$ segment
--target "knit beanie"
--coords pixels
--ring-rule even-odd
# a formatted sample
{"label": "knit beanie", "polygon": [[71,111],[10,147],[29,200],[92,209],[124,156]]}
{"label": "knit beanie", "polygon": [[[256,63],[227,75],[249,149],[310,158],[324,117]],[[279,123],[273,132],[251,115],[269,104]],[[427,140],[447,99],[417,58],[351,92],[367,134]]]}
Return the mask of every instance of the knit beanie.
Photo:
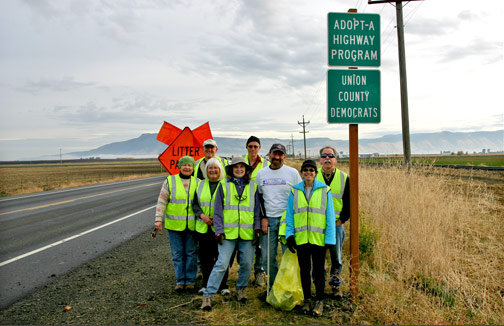
{"label": "knit beanie", "polygon": [[247,147],[249,143],[252,142],[257,142],[260,146],[261,142],[260,144],[260,139],[258,137],[254,136],[250,136],[247,141],[246,144]]}
{"label": "knit beanie", "polygon": [[189,164],[193,166],[194,168],[195,161],[193,157],[189,156],[185,156],[181,158],[180,158],[178,162],[178,167],[181,168],[181,166],[185,164]]}

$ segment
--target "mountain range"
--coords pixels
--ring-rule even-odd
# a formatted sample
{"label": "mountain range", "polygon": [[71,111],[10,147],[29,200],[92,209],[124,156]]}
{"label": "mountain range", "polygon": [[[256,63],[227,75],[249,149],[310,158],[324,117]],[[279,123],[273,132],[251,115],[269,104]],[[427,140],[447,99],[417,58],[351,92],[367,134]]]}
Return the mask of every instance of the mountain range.
{"label": "mountain range", "polygon": [[[496,131],[462,132],[419,133],[410,135],[411,150],[412,154],[436,154],[461,151],[471,153],[490,152],[504,152],[504,130]],[[91,150],[64,154],[66,158],[85,158],[94,157],[109,158],[132,157],[156,157],[168,147],[156,139],[157,134],[147,133],[136,138],[124,141],[107,144]],[[373,139],[359,139],[359,154],[365,154],[377,153],[382,154],[403,154],[402,134],[394,135],[387,135]],[[218,155],[223,156],[242,155],[246,154],[245,144],[246,138],[213,137],[218,145]],[[308,156],[316,154],[323,146],[330,145],[343,155],[348,154],[349,140],[335,140],[328,138],[307,138],[306,143]],[[260,155],[266,154],[272,144],[281,143],[288,147],[288,152],[292,154],[292,139],[262,138]],[[293,140],[295,155],[304,154],[304,140]]]}

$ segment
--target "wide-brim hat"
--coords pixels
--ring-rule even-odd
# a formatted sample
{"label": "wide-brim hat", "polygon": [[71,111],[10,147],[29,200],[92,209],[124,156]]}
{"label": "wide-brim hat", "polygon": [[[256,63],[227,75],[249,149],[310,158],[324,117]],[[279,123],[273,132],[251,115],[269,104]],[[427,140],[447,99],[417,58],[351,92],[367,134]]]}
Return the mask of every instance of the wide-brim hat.
{"label": "wide-brim hat", "polygon": [[252,171],[252,167],[246,162],[244,158],[240,156],[236,156],[235,158],[234,156],[228,166],[225,167],[227,175],[233,175],[233,171],[232,170],[234,165],[241,163],[243,163],[246,169],[246,172],[250,172]]}

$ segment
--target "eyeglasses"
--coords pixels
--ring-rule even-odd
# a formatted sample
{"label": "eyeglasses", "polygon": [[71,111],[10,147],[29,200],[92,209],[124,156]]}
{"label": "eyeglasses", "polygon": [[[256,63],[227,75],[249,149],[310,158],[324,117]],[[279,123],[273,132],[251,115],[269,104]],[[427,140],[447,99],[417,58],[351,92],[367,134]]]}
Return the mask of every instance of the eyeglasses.
{"label": "eyeglasses", "polygon": [[304,168],[303,167],[302,172],[315,172],[315,169],[311,168]]}
{"label": "eyeglasses", "polygon": [[327,158],[327,157],[331,158],[335,158],[335,155],[333,154],[329,154],[323,153],[322,155],[321,153],[321,158]]}
{"label": "eyeglasses", "polygon": [[257,145],[249,145],[246,147],[251,148],[259,148],[259,146]]}

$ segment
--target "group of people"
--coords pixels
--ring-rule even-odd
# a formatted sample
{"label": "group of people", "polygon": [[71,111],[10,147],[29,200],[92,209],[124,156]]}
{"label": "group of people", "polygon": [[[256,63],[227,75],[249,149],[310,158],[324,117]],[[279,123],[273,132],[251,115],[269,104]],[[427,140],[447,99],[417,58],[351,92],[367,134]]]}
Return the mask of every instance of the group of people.
{"label": "group of people", "polygon": [[[237,301],[246,302],[247,298],[245,291],[254,268],[255,282],[258,286],[264,285],[265,271],[269,274],[268,285],[273,286],[278,270],[277,254],[279,241],[283,252],[287,249],[297,252],[304,298],[303,312],[322,316],[325,281],[325,262],[326,250],[330,251],[331,263],[329,282],[335,295],[340,295],[342,262],[341,252],[345,234],[343,223],[349,218],[349,183],[347,174],[335,168],[337,151],[328,145],[320,150],[320,169],[314,160],[304,160],[301,169],[301,177],[297,170],[284,164],[287,149],[281,144],[273,144],[268,152],[269,162],[258,154],[261,147],[260,138],[252,136],[246,142],[247,155],[234,157],[230,162],[217,156],[218,147],[214,139],[208,139],[203,144],[204,157],[196,161],[190,156],[181,157],[178,163],[180,174],[168,176],[162,186],[156,210],[155,223],[156,230],[161,230],[163,223],[168,232],[176,279],[175,292],[194,291],[196,275],[199,267],[203,277],[203,285],[197,293],[203,295],[202,310],[211,310],[214,294],[230,295],[227,283],[230,265],[236,260],[239,265],[236,293]],[[312,299],[311,288],[312,278],[316,289],[316,295]]]}

